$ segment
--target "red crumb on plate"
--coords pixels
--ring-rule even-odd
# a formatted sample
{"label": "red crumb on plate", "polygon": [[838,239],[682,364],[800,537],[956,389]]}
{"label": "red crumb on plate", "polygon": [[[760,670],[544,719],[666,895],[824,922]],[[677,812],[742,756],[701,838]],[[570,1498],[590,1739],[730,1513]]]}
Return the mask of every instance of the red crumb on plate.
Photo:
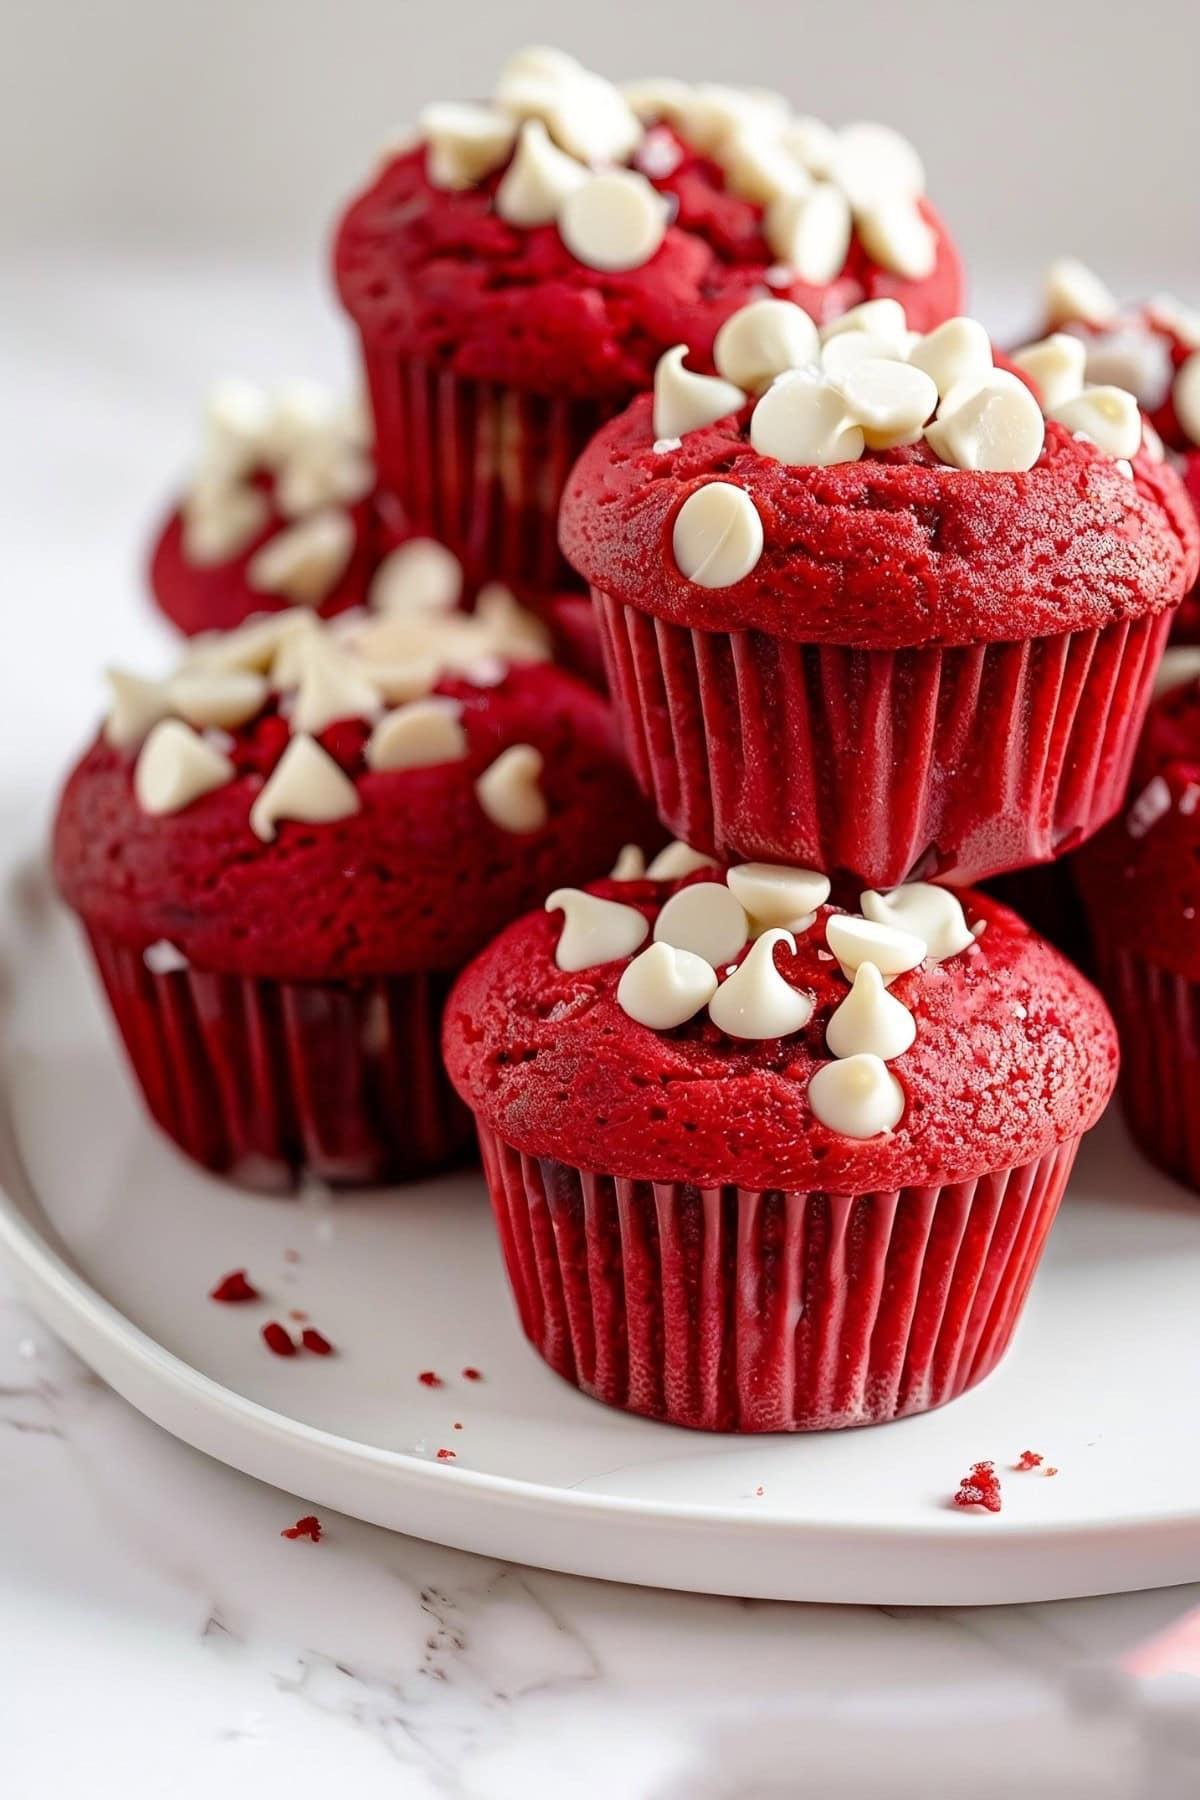
{"label": "red crumb on plate", "polygon": [[1045,1459],[1042,1454],[1027,1449],[1022,1451],[1018,1460],[1013,1466],[1016,1471],[1029,1471],[1041,1465]]}
{"label": "red crumb on plate", "polygon": [[308,1318],[308,1314],[304,1311],[300,1309],[290,1309],[287,1316],[291,1320],[297,1322],[305,1322]]}
{"label": "red crumb on plate", "polygon": [[758,1486],[755,1491],[757,1497],[761,1497],[764,1493],[764,1489],[762,1486]]}
{"label": "red crumb on plate", "polygon": [[1055,1476],[1059,1473],[1059,1469],[1055,1466],[1047,1466],[1044,1471],[1045,1475],[1049,1477]]}
{"label": "red crumb on plate", "polygon": [[434,1370],[426,1370],[419,1373],[417,1379],[423,1385],[430,1388],[438,1388],[444,1385],[441,1377]]}
{"label": "red crumb on plate", "polygon": [[295,1524],[282,1530],[280,1534],[283,1538],[293,1540],[305,1538],[315,1543],[320,1542],[322,1535],[322,1528],[318,1517],[314,1515],[307,1515],[298,1519]]}
{"label": "red crumb on plate", "polygon": [[981,1461],[973,1464],[953,1498],[954,1505],[964,1508],[978,1507],[993,1513],[999,1513],[1001,1509],[1001,1493],[999,1480],[992,1461]]}
{"label": "red crumb on plate", "polygon": [[305,1349],[320,1356],[326,1356],[333,1353],[334,1347],[331,1343],[320,1331],[313,1327],[305,1326],[301,1333],[301,1341]]}
{"label": "red crumb on plate", "polygon": [[270,1321],[262,1327],[261,1335],[268,1348],[277,1356],[289,1357],[296,1355],[296,1345],[284,1326],[276,1321]]}
{"label": "red crumb on plate", "polygon": [[456,1459],[456,1454],[453,1450],[446,1448],[439,1448],[436,1453],[437,1459],[443,1461]]}
{"label": "red crumb on plate", "polygon": [[283,1253],[284,1260],[289,1263],[297,1263],[301,1260],[300,1253],[293,1248],[286,1248]]}
{"label": "red crumb on plate", "polygon": [[476,1382],[481,1381],[483,1378],[481,1371],[475,1367],[469,1366],[462,1369],[462,1377],[466,1380]]}
{"label": "red crumb on plate", "polygon": [[222,1303],[238,1303],[256,1300],[260,1297],[258,1290],[249,1282],[245,1269],[238,1269],[226,1274],[210,1292],[209,1297],[214,1301]]}
{"label": "red crumb on plate", "polygon": [[453,1423],[453,1429],[458,1430],[462,1430],[463,1428],[462,1422],[457,1421]]}

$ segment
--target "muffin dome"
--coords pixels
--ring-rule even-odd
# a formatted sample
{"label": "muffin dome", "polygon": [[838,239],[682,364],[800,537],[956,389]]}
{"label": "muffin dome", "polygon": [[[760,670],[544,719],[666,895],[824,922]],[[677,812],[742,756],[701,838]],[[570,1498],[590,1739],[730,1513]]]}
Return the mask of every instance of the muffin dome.
{"label": "muffin dome", "polygon": [[[911,147],[881,127],[853,126],[841,133],[793,115],[781,96],[673,82],[635,84],[623,95],[558,52],[525,52],[511,59],[489,107],[434,106],[425,111],[420,142],[389,157],[342,219],[334,253],[340,297],[370,344],[475,378],[543,392],[593,397],[611,412],[648,383],[660,353],[685,338],[704,359],[723,320],[749,299],[771,291],[794,300],[822,321],[866,299],[897,296],[924,329],[957,311],[963,286],[958,255],[923,194],[923,174]],[[592,165],[624,165],[630,173],[614,184],[611,166],[593,174]]]}
{"label": "muffin dome", "polygon": [[[782,1037],[740,1042],[701,1012],[674,1030],[656,1030],[630,1016],[617,996],[629,957],[566,972],[555,961],[563,926],[559,913],[536,913],[509,927],[459,979],[447,1004],[444,1043],[451,1079],[485,1128],[522,1153],[642,1181],[855,1193],[954,1182],[1040,1156],[1094,1124],[1111,1092],[1118,1063],[1114,1031],[1102,1001],[1085,979],[1009,911],[983,895],[963,892],[967,947],[898,974],[886,992],[916,1020],[912,1044],[886,1064],[902,1090],[903,1114],[892,1129],[857,1139],[820,1121],[809,1093],[815,1075],[834,1066],[826,1034],[850,987],[830,944],[839,942],[830,924],[852,916],[824,903],[811,924],[796,923],[794,953],[779,943],[772,950],[777,976],[812,1003],[804,1026]],[[647,922],[646,943],[674,895],[702,884],[721,885],[726,878],[709,869],[672,883],[596,883],[588,892],[640,913]],[[751,951],[744,945],[731,960],[742,965]]]}
{"label": "muffin dome", "polygon": [[176,677],[162,684],[115,676],[117,702],[108,726],[74,771],[63,795],[55,829],[54,862],[61,891],[90,927],[136,949],[165,940],[191,964],[246,976],[317,980],[455,968],[557,881],[582,879],[610,865],[629,832],[655,829],[618,752],[608,712],[596,696],[547,662],[537,622],[508,606],[474,615],[363,621],[323,629],[308,612],[256,623],[226,637],[200,640]]}

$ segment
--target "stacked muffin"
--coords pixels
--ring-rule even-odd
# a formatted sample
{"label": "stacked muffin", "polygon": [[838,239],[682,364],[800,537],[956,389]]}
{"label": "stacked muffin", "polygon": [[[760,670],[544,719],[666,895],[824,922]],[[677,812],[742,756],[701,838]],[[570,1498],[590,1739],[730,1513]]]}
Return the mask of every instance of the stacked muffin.
{"label": "stacked muffin", "polygon": [[[962,884],[1062,856],[1118,810],[1170,622],[1197,572],[1197,529],[1179,478],[1133,401],[1058,332],[1005,360],[961,307],[961,270],[911,147],[880,125],[831,130],[770,93],[658,80],[620,90],[558,51],[513,57],[488,103],[431,105],[343,217],[334,254],[338,290],[361,334],[372,423],[299,387],[273,397],[236,385],[215,396],[199,471],[162,531],[152,570],[158,603],[193,639],[180,670],[162,682],[115,676],[113,714],[67,786],[55,838],[59,884],[83,920],[133,1064],[159,1123],[206,1165],[279,1186],[307,1168],[331,1180],[390,1180],[449,1160],[472,1113],[522,1328],[553,1369],[611,1405],[705,1429],[798,1430],[867,1423],[928,1409],[979,1381],[1007,1346],[1082,1138],[1116,1078],[1116,1034],[1101,999],[1069,962],[1000,903]],[[613,708],[547,660],[553,652],[610,687]]]}

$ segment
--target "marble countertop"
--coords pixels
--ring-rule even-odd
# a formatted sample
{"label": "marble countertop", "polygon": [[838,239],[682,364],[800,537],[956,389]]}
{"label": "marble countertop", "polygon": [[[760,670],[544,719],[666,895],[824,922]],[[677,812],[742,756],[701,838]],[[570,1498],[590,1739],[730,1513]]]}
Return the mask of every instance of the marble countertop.
{"label": "marble countertop", "polygon": [[[635,1590],[497,1564],[325,1514],[320,1544],[279,1536],[308,1506],[193,1453],[139,1417],[61,1347],[20,1302],[0,1269],[0,1791],[10,1800],[78,1791],[133,1800],[221,1795],[463,1800],[760,1800],[812,1794],[822,1800],[936,1800],[940,1796],[1182,1800],[1200,1791],[1200,1679],[1200,1643],[1180,1641],[1200,1588],[1035,1606],[953,1611],[790,1606]],[[12,717],[2,684],[22,680],[19,606],[52,596],[63,620],[63,655],[44,696],[66,756],[96,708],[96,667],[142,646],[148,627],[135,571],[155,504],[188,456],[198,398],[215,371],[333,374],[347,359],[313,271],[228,270],[146,261],[48,265],[45,260],[0,271],[0,390],[6,397],[0,488],[8,577],[0,705]],[[17,730],[6,747],[10,767],[28,749]],[[0,830],[12,791],[0,770]]]}

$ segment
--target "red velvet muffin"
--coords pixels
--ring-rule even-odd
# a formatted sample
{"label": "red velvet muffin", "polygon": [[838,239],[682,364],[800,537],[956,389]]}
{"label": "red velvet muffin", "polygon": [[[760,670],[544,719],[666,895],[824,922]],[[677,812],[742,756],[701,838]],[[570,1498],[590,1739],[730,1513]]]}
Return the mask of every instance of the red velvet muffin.
{"label": "red velvet muffin", "polygon": [[855,125],[836,133],[812,119],[796,117],[780,95],[660,80],[620,91],[558,51],[521,52],[506,66],[488,106],[441,104],[425,109],[418,137],[389,155],[341,220],[334,254],[338,291],[361,334],[375,421],[381,480],[398,494],[416,526],[454,547],[472,571],[549,589],[563,577],[554,534],[558,499],[570,465],[598,426],[647,386],[659,354],[684,339],[707,365],[716,332],[727,316],[750,299],[778,292],[823,321],[865,299],[898,295],[923,329],[956,312],[962,299],[958,254],[923,195],[924,175],[913,149],[883,126]]}
{"label": "red velvet muffin", "polygon": [[1200,649],[1191,646],[1169,649],[1163,665],[1160,695],[1151,709],[1137,755],[1126,811],[1073,860],[1086,905],[1101,985],[1113,1009],[1122,1043],[1121,1099],[1131,1130],[1148,1158],[1200,1191]]}
{"label": "red velvet muffin", "polygon": [[1082,1136],[1104,1109],[1117,1071],[1116,1035],[1100,997],[1067,962],[993,899],[921,885],[861,895],[862,916],[825,904],[829,883],[816,873],[757,864],[552,893],[543,911],[514,923],[459,977],[446,1008],[444,1042],[450,1078],[475,1115],[507,1269],[525,1334],[557,1373],[608,1404],[687,1426],[738,1431],[810,1430],[881,1422],[941,1405],[986,1376],[1007,1347]]}
{"label": "red velvet muffin", "polygon": [[[1160,437],[1188,489],[1195,507],[1200,511],[1200,313],[1168,294],[1124,308],[1093,271],[1068,257],[1051,264],[1045,279],[1044,310],[1050,330],[1072,334],[1081,341],[1087,380],[1114,384],[1132,393]],[[1175,616],[1172,637],[1179,642],[1200,643],[1200,591],[1188,594]]]}
{"label": "red velvet muffin", "polygon": [[986,333],[966,318],[915,338],[894,303],[873,303],[806,343],[803,314],[762,302],[731,318],[716,346],[721,381],[690,371],[680,349],[661,359],[654,390],[601,430],[571,474],[560,515],[563,551],[593,588],[610,682],[634,768],[672,831],[717,856],[804,862],[879,883],[938,873],[960,883],[1062,854],[1100,826],[1118,806],[1171,612],[1197,573],[1197,525],[1177,475],[1142,444],[1142,423],[1131,397],[1107,386],[1061,394],[1045,418],[1030,388],[1012,372],[994,368]]}
{"label": "red velvet muffin", "polygon": [[195,1160],[255,1187],[286,1187],[302,1169],[333,1183],[397,1180],[448,1161],[464,1146],[470,1123],[444,1078],[438,1045],[441,1010],[453,973],[554,882],[586,879],[609,866],[628,832],[655,828],[619,755],[608,709],[592,692],[547,662],[543,627],[496,598],[473,615],[354,616],[323,626],[304,610],[199,641],[173,678],[152,682],[114,674],[114,705],[104,730],[68,780],[54,834],[57,884],[84,926],[136,1076],[155,1120]]}
{"label": "red velvet muffin", "polygon": [[379,528],[372,503],[374,480],[366,421],[314,383],[295,382],[272,394],[246,381],[224,381],[215,388],[208,405],[200,457],[187,490],[165,520],[151,555],[151,589],[161,610],[185,634],[235,628],[252,615],[302,604],[327,617],[362,604],[377,556]]}

